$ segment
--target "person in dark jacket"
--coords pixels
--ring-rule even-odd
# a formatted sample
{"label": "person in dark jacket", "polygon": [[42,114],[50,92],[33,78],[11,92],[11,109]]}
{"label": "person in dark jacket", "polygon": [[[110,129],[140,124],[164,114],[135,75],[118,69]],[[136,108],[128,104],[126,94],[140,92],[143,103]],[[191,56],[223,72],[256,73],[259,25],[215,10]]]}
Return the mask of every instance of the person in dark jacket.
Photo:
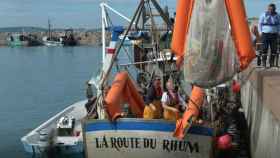
{"label": "person in dark jacket", "polygon": [[152,85],[151,86],[148,90],[147,93],[145,100],[146,105],[144,110],[143,117],[143,118],[148,119],[158,119],[162,117],[162,108],[161,101],[162,93],[161,81],[160,77],[155,77],[155,78]]}

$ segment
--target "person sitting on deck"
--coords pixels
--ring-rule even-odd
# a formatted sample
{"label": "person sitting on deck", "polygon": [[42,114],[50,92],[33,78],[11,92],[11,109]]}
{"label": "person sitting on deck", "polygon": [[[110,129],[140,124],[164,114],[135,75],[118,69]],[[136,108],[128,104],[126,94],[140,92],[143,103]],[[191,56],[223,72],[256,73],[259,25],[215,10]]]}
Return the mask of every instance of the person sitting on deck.
{"label": "person sitting on deck", "polygon": [[180,107],[185,107],[186,104],[184,100],[180,95],[176,89],[175,88],[172,80],[170,79],[169,79],[166,84],[167,91],[163,93],[161,101],[163,106],[164,111],[163,114],[164,119],[168,120],[172,120],[174,121],[178,119],[179,117],[180,109],[185,109]]}
{"label": "person sitting on deck", "polygon": [[160,77],[155,77],[155,78],[152,85],[150,87],[147,92],[147,95],[145,99],[146,105],[144,110],[143,117],[145,119],[158,119],[162,117],[162,109],[161,100],[162,94],[161,81]]}

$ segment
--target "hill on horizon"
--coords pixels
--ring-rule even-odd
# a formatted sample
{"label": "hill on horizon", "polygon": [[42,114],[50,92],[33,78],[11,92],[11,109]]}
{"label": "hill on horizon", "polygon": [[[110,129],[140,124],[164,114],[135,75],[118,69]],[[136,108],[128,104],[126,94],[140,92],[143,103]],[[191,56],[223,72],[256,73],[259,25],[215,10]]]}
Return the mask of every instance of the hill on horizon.
{"label": "hill on horizon", "polygon": [[4,27],[0,28],[0,32],[36,32],[43,31],[47,31],[47,29],[39,27],[34,27],[24,26],[20,26],[18,27]]}
{"label": "hill on horizon", "polygon": [[[18,27],[3,27],[1,28],[0,26],[0,32],[30,32],[28,33],[37,32],[45,32],[49,30],[46,28],[39,27],[25,26],[20,26]],[[100,28],[87,29],[83,28],[73,28],[74,31],[82,31],[80,32],[85,31],[96,32],[100,31]],[[53,28],[52,31],[58,31],[62,32],[66,30],[67,29],[69,28]]]}

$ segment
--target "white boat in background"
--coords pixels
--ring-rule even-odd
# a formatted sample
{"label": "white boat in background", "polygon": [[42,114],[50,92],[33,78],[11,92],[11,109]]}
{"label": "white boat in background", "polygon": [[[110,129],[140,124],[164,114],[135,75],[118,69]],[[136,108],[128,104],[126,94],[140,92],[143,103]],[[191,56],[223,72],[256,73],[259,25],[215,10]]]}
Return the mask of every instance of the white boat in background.
{"label": "white boat in background", "polygon": [[44,45],[47,46],[63,46],[63,38],[61,37],[54,37],[52,34],[52,28],[51,30],[52,26],[49,18],[48,20],[48,35],[43,37],[42,40]]}
{"label": "white boat in background", "polygon": [[42,38],[43,42],[44,45],[47,46],[63,46],[63,39],[61,38],[50,38],[46,36]]}

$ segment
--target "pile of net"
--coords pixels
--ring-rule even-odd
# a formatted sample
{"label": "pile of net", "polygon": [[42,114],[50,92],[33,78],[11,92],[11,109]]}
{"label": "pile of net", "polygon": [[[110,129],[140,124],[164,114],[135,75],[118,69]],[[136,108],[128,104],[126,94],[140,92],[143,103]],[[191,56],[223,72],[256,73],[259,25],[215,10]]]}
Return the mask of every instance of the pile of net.
{"label": "pile of net", "polygon": [[247,20],[245,8],[243,0],[177,0],[177,4],[176,15],[171,46],[172,52],[177,56],[176,65],[184,70],[184,81],[186,81],[193,84],[193,87],[188,108],[181,119],[177,120],[176,127],[174,134],[177,138],[182,139],[192,123],[193,119],[197,118],[200,108],[203,104],[205,93],[204,88],[211,88],[230,80],[235,74],[244,70],[248,67],[256,55],[253,47]]}
{"label": "pile of net", "polygon": [[186,44],[186,50],[184,58],[184,73],[186,81],[198,86],[206,88],[214,86],[222,83],[226,81],[231,79],[239,70],[239,65],[237,56],[235,52],[236,52],[231,34],[231,30],[228,16],[225,5],[224,0],[197,0],[194,4],[187,37]]}

